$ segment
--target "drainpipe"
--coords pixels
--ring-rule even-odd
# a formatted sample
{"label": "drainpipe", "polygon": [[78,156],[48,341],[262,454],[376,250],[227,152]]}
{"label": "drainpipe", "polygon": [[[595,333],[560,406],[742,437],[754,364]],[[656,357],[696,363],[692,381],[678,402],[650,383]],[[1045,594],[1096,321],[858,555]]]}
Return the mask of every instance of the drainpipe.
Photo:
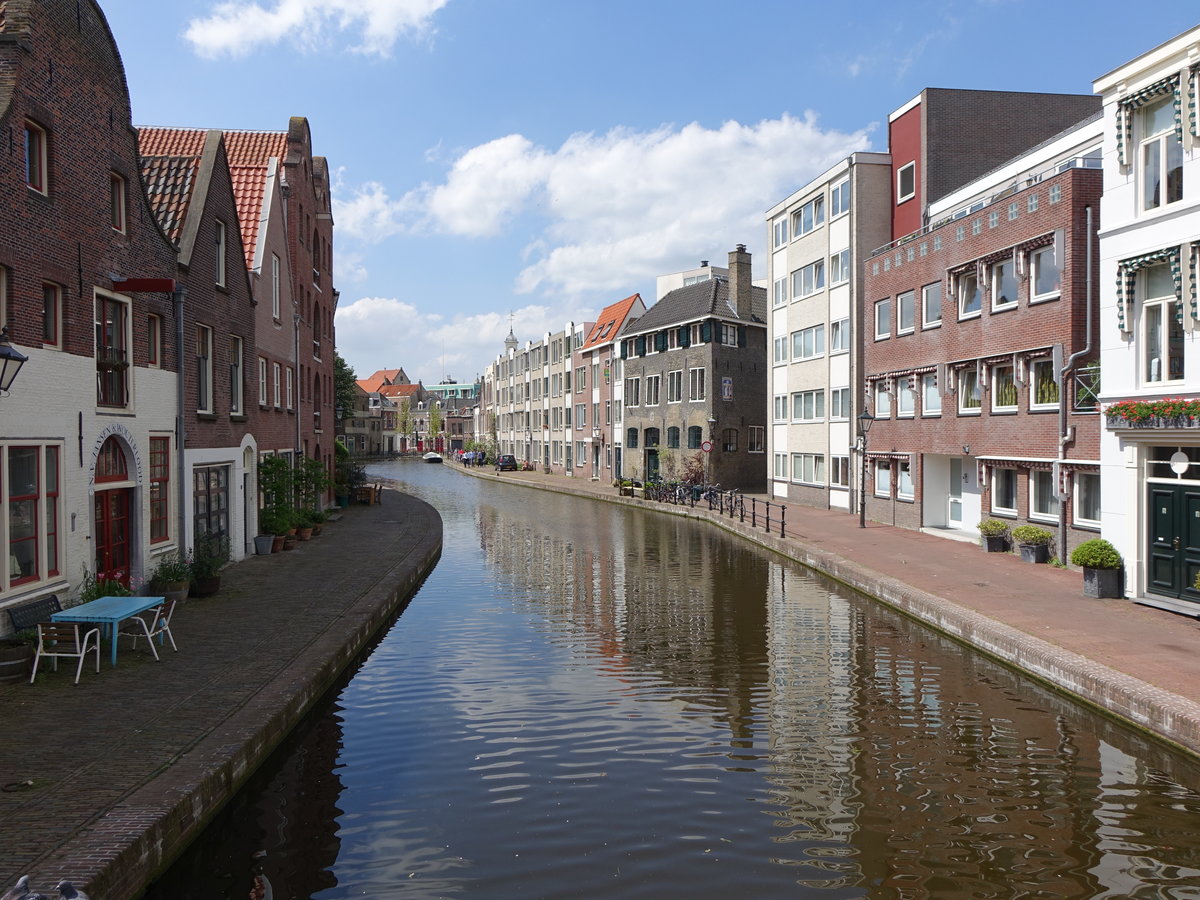
{"label": "drainpipe", "polygon": [[178,545],[181,551],[185,550],[186,523],[185,504],[186,497],[185,446],[186,441],[185,408],[185,376],[184,325],[183,316],[186,287],[179,285],[172,293],[172,297],[176,328],[177,366],[177,387],[176,450],[178,462],[178,510],[179,520]]}
{"label": "drainpipe", "polygon": [[[1093,240],[1092,208],[1089,204],[1085,209],[1086,237],[1085,292],[1085,308],[1086,340],[1084,348],[1071,355],[1064,363],[1060,371],[1059,436],[1059,458],[1060,466],[1065,460],[1065,445],[1073,440],[1073,436],[1067,427],[1067,374],[1073,370],[1078,360],[1091,354],[1092,350],[1092,289],[1093,275],[1092,270]],[[1068,558],[1067,549],[1067,535],[1066,504],[1064,500],[1060,504],[1058,532],[1059,559],[1065,564]]]}
{"label": "drainpipe", "polygon": [[296,364],[293,374],[293,412],[295,416],[295,451],[293,465],[297,464],[301,454],[300,389],[299,385],[300,361],[300,344],[299,327],[302,316],[298,313],[294,313],[293,317],[294,323],[294,360]]}

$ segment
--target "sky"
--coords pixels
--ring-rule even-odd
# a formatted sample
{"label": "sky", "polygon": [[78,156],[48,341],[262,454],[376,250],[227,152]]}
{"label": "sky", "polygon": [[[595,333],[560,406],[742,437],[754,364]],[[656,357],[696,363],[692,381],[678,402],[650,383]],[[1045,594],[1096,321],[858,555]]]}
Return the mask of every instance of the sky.
{"label": "sky", "polygon": [[1091,94],[1092,80],[1200,22],[1195,0],[1163,0],[1151,16],[1128,16],[1129,2],[1046,2],[1042,0],[918,0],[901,4],[864,0],[851,6],[807,0],[277,0],[100,0],[125,64],[135,125],[285,130],[292,115],[309,119],[315,154],[327,158],[333,176],[335,320],[338,351],[362,378],[381,368],[403,368],[413,382],[472,381],[501,353],[510,328],[521,343],[593,318],[604,306],[637,292],[651,305],[657,276],[695,268],[702,259],[721,266],[739,242],[753,253],[755,278],[766,277],[766,210],[855,150],[885,150],[887,115],[928,87]]}

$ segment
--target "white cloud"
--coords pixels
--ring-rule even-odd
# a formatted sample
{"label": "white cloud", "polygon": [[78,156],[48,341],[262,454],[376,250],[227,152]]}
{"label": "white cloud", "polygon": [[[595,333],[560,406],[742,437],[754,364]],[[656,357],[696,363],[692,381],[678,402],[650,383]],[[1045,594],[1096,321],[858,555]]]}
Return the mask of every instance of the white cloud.
{"label": "white cloud", "polygon": [[455,235],[487,236],[511,231],[513,222],[525,214],[540,217],[542,231],[524,239],[527,264],[516,279],[518,292],[553,291],[576,295],[589,290],[608,291],[670,270],[670,265],[688,265],[742,242],[754,249],[762,244],[764,210],[852,151],[869,147],[867,132],[844,133],[820,130],[812,113],[800,119],[789,115],[748,125],[730,121],[713,130],[694,123],[679,129],[664,127],[644,133],[622,128],[603,134],[573,134],[556,151],[538,147],[520,135],[510,135],[470,149],[455,162],[443,184],[414,191],[392,208],[412,210],[423,202],[432,226]]}
{"label": "white cloud", "polygon": [[358,377],[365,377],[380,369],[401,366],[413,381],[422,380],[427,384],[436,383],[445,375],[464,383],[483,373],[482,369],[501,352],[510,327],[519,335],[538,335],[563,329],[562,312],[543,305],[529,305],[511,312],[494,312],[448,317],[435,313],[424,312],[415,305],[397,298],[363,297],[349,304],[340,304],[335,317],[338,352],[355,370]]}
{"label": "white cloud", "polygon": [[308,50],[328,43],[333,33],[360,30],[362,38],[351,49],[365,54],[387,56],[395,42],[404,34],[418,36],[430,31],[432,16],[450,0],[279,0],[270,8],[243,0],[229,0],[218,4],[207,18],[192,19],[184,35],[200,56],[214,58],[226,54],[234,56],[244,55],[262,44],[275,44],[286,38]]}

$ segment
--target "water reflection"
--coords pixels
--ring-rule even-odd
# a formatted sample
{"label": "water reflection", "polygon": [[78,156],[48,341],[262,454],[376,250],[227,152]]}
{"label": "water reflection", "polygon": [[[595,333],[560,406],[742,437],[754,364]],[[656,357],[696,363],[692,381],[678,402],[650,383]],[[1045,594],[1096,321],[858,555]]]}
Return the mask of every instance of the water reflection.
{"label": "water reflection", "polygon": [[857,897],[1200,897],[1195,765],[871,603],[838,595],[791,565],[679,520],[473,480],[450,470],[409,464],[380,469],[440,508],[447,542],[437,571],[315,727],[319,747],[284,756],[236,807],[241,819],[176,867],[187,877],[204,878],[214,853],[233,860],[223,891],[194,896],[246,896],[258,849],[277,897],[607,897],[785,896]]}

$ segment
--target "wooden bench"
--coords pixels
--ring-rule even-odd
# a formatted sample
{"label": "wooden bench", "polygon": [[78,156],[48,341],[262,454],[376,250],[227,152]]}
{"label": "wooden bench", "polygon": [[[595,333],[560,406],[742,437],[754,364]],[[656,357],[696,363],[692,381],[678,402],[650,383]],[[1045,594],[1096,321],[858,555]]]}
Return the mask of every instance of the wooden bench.
{"label": "wooden bench", "polygon": [[48,595],[26,603],[11,607],[7,610],[14,632],[35,628],[38,624],[50,621],[51,614],[61,611],[62,608],[57,595]]}

